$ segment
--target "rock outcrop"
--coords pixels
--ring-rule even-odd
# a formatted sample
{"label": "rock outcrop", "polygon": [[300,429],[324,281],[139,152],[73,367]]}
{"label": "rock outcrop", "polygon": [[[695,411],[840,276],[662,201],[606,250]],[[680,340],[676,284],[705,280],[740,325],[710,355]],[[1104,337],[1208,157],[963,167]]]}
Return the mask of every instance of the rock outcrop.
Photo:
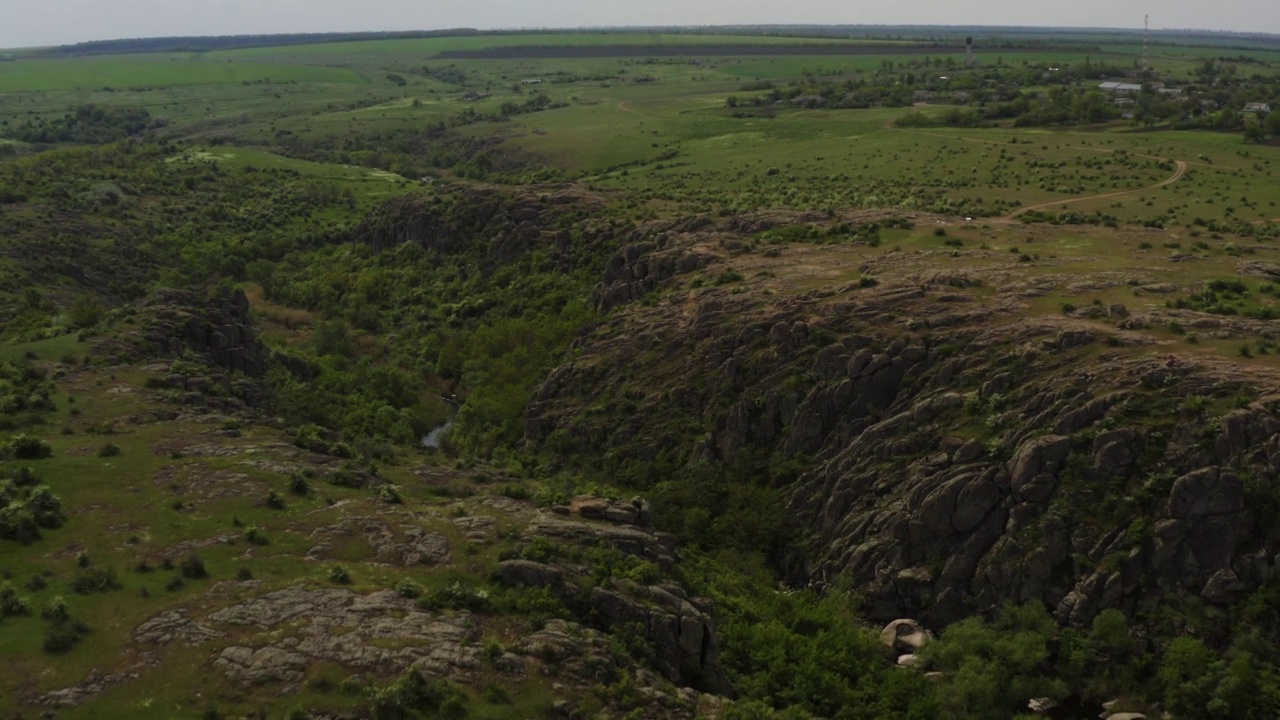
{"label": "rock outcrop", "polygon": [[228,295],[205,298],[194,291],[172,290],[158,291],[142,310],[147,319],[142,335],[156,355],[180,356],[189,353],[205,356],[210,365],[232,372],[240,372],[256,378],[265,372],[265,350],[260,344],[249,313],[249,302],[243,291],[236,289]]}
{"label": "rock outcrop", "polygon": [[395,674],[415,665],[438,675],[480,667],[479,650],[474,644],[467,616],[441,617],[420,611],[412,602],[389,590],[363,595],[344,589],[310,589],[303,586],[292,586],[222,608],[197,623],[180,611],[168,611],[144,623],[135,632],[135,639],[145,644],[161,646],[174,642],[198,646],[234,636],[237,643],[220,649],[212,666],[233,679],[249,682],[296,681],[317,661],[332,661],[351,668]]}
{"label": "rock outcrop", "polygon": [[[810,458],[808,468],[786,480],[791,524],[808,530],[781,560],[791,583],[822,587],[842,576],[854,584],[874,621],[915,616],[931,629],[1013,602],[1041,602],[1063,623],[1086,627],[1102,609],[1147,610],[1176,594],[1191,593],[1214,605],[1229,606],[1277,571],[1280,537],[1266,486],[1280,479],[1280,402],[1266,375],[1143,350],[1141,336],[1119,338],[1133,311],[1115,307],[1100,314],[1117,330],[1064,318],[1026,319],[1020,303],[1034,288],[1011,277],[929,272],[893,285],[856,284],[792,296],[721,290],[667,295],[655,304],[632,304],[578,342],[578,355],[550,375],[527,406],[527,438],[566,456],[607,453],[623,465],[663,464],[676,478],[703,463],[729,467],[746,457]],[[668,251],[653,242],[617,255],[600,292],[622,303],[649,284],[636,285],[641,259]],[[979,287],[1004,281],[996,300],[976,302]],[[607,416],[581,411],[587,407],[626,408]],[[882,264],[909,262],[890,252]]]}
{"label": "rock outcrop", "polygon": [[345,542],[360,540],[373,550],[373,561],[401,567],[430,566],[447,563],[452,555],[449,540],[441,534],[426,531],[418,527],[407,527],[399,533],[383,517],[355,516],[344,518],[341,522],[314,530],[311,536],[318,542],[306,553],[305,558],[311,560],[333,559],[334,548]]}
{"label": "rock outcrop", "polygon": [[[721,695],[732,694],[732,688],[720,666],[713,608],[708,600],[689,597],[680,586],[672,583],[647,585],[624,579],[612,579],[604,586],[596,586],[583,593],[584,584],[573,581],[582,570],[569,563],[509,559],[501,562],[494,576],[501,583],[516,587],[536,587],[548,589],[581,617],[590,618],[600,630],[638,632],[654,653],[654,665],[669,681]],[[629,555],[670,567],[675,560],[673,539],[653,532],[648,504],[637,499],[623,502],[580,496],[569,506],[533,519],[526,532],[528,538],[552,538],[577,545],[613,547]],[[576,513],[581,519],[566,516]]]}
{"label": "rock outcrop", "polygon": [[715,256],[678,245],[672,245],[668,234],[660,233],[652,242],[644,241],[627,245],[610,258],[603,274],[601,289],[598,291],[597,306],[601,312],[637,300],[677,276],[687,274],[703,268],[715,261]]}
{"label": "rock outcrop", "polygon": [[353,239],[383,251],[403,244],[414,244],[434,253],[471,254],[481,259],[484,269],[491,270],[534,250],[546,251],[559,269],[571,269],[594,261],[611,245],[616,248],[617,227],[588,220],[610,201],[607,196],[570,185],[521,188],[466,185],[395,197],[371,214],[353,231]]}
{"label": "rock outcrop", "polygon": [[[652,717],[692,718],[702,691],[728,697],[734,692],[720,665],[714,610],[708,600],[693,597],[654,567],[675,565],[674,541],[653,530],[651,506],[639,497],[622,501],[581,495],[567,504],[542,511],[529,504],[493,494],[481,502],[487,514],[463,515],[459,504],[450,515],[385,508],[375,515],[354,515],[314,530],[310,559],[324,559],[343,542],[353,541],[374,553],[368,566],[420,567],[455,563],[446,538],[433,530],[456,529],[482,545],[495,541],[494,528],[514,521],[525,529],[519,537],[504,533],[502,539],[524,547],[555,548],[556,557],[541,562],[517,557],[500,561],[491,580],[513,588],[545,588],[559,601],[558,619],[530,621],[490,601],[492,589],[477,578],[417,599],[418,587],[363,593],[343,587],[317,587],[301,584],[264,592],[262,580],[226,581],[209,588],[204,598],[217,609],[170,608],[141,623],[132,636],[143,656],[155,658],[172,646],[205,647],[211,669],[235,683],[296,685],[320,662],[335,664],[366,677],[393,677],[411,668],[464,683],[479,683],[495,672],[517,679],[536,674],[554,674],[557,698],[574,693],[573,687],[594,687],[607,677],[632,676]],[[629,574],[601,578],[592,556],[603,547],[621,553],[647,582],[634,581]],[[48,694],[45,704],[73,704],[125,679],[112,676]],[[618,648],[627,643],[642,643],[647,651],[634,657]],[[441,599],[467,597],[479,606]]]}

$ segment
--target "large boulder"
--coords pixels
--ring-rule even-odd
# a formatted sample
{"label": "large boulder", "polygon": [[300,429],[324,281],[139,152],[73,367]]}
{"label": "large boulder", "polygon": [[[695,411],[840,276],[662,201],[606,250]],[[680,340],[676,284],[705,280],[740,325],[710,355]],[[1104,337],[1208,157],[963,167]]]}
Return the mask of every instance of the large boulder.
{"label": "large boulder", "polygon": [[922,649],[932,638],[932,634],[917,621],[913,619],[899,619],[891,622],[883,629],[880,635],[880,642],[893,650],[909,654],[913,654]]}

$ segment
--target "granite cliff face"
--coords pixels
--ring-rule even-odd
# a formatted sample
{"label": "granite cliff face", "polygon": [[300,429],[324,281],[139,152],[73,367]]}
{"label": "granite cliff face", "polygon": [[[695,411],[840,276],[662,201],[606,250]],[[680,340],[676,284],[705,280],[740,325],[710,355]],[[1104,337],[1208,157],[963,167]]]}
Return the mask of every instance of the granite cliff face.
{"label": "granite cliff face", "polygon": [[202,298],[189,291],[170,290],[158,293],[145,310],[151,310],[153,314],[144,332],[145,339],[153,344],[157,353],[181,356],[188,352],[204,358],[210,364],[227,371],[240,372],[250,377],[258,377],[265,372],[265,349],[260,345],[250,314],[249,301],[242,290],[237,289],[224,296]]}
{"label": "granite cliff face", "polygon": [[368,216],[353,232],[353,238],[381,251],[405,244],[415,244],[435,253],[472,254],[483,259],[484,269],[491,269],[533,250],[549,252],[563,270],[593,261],[602,248],[616,245],[614,239],[622,230],[602,221],[585,233],[580,228],[610,202],[609,197],[573,186],[550,186],[531,189],[468,186],[440,192],[397,196]]}
{"label": "granite cliff face", "polygon": [[[997,268],[938,271],[925,259],[884,252],[859,267],[861,278],[801,291],[793,278],[763,272],[722,233],[700,231],[660,235],[619,252],[602,276],[601,307],[620,306],[594,333],[579,342],[580,356],[553,372],[528,406],[527,429],[530,446],[679,468],[729,466],[746,454],[809,459],[808,468],[786,484],[787,514],[798,532],[780,562],[791,583],[822,586],[842,578],[852,581],[874,621],[917,616],[935,628],[1010,602],[1041,601],[1064,623],[1085,628],[1103,608],[1143,612],[1179,595],[1193,595],[1212,605],[1230,606],[1275,573],[1280,545],[1274,489],[1280,464],[1280,387],[1270,373],[1217,357],[1166,350],[1124,306],[1034,318],[1021,311],[1026,300],[1043,294],[1046,280]],[[741,268],[739,286],[698,290],[682,277],[709,265],[706,277]],[[670,290],[658,300],[626,305],[655,286]],[[1103,278],[1101,288],[1139,284],[1144,278]],[[1183,321],[1214,320],[1186,313]],[[1054,283],[1081,281],[1065,274]]]}

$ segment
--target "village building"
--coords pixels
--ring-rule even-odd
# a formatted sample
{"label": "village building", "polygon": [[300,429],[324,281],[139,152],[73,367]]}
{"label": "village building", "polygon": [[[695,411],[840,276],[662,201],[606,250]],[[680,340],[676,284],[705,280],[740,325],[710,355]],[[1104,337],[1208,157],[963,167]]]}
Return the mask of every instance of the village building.
{"label": "village building", "polygon": [[1110,81],[1101,83],[1098,87],[1103,91],[1111,94],[1118,95],[1139,94],[1142,90],[1142,86],[1137,84]]}

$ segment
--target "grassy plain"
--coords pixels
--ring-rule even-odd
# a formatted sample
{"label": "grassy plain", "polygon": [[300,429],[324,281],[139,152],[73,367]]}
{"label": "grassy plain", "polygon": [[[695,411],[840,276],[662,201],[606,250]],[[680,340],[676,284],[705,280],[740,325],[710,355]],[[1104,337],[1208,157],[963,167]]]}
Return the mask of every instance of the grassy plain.
{"label": "grassy plain", "polygon": [[[838,39],[727,35],[723,34],[626,33],[559,33],[482,36],[469,36],[411,39],[378,40],[271,48],[240,49],[207,53],[211,57],[249,58],[290,56],[309,59],[318,56],[386,56],[407,55],[419,57],[454,51],[530,46],[594,46],[611,45],[643,47],[648,46],[715,45],[741,44],[745,41],[759,45],[815,45],[849,43]],[[883,44],[871,41],[858,41],[858,44]]]}
{"label": "grassy plain", "polygon": [[108,58],[91,61],[72,59],[27,59],[6,64],[0,74],[0,92],[42,92],[62,90],[94,90],[107,87],[121,89],[161,86],[238,84],[263,81],[340,83],[361,82],[362,78],[354,72],[339,68],[253,62],[234,62],[192,61],[175,56]]}

